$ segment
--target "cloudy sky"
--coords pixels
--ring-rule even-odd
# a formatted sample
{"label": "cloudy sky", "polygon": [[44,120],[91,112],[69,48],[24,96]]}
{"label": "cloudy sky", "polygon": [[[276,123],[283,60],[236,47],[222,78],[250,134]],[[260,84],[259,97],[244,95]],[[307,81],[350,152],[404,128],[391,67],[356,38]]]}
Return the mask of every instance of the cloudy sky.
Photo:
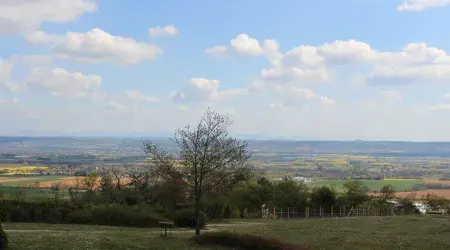
{"label": "cloudy sky", "polygon": [[395,140],[450,141],[450,17],[450,0],[345,0],[341,1],[319,0],[312,1],[294,0],[273,1],[269,0],[186,1],[172,0],[157,1],[139,0],[130,1],[112,0],[0,0],[0,135],[105,134],[163,133],[196,122],[207,107],[229,115],[236,121],[231,129],[234,134],[257,135],[268,137],[341,140]]}

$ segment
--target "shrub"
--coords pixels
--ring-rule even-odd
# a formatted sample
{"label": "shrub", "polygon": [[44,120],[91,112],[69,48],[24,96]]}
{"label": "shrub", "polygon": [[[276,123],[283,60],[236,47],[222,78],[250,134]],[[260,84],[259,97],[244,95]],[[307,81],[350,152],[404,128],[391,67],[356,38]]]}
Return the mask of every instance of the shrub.
{"label": "shrub", "polygon": [[[175,225],[178,227],[195,228],[197,223],[195,212],[193,209],[183,209],[176,212],[174,220]],[[200,228],[204,228],[204,227],[206,223],[206,217],[205,213],[201,212],[200,213]]]}
{"label": "shrub", "polygon": [[94,224],[92,221],[92,216],[90,212],[86,210],[75,210],[77,211],[73,211],[68,215],[67,220],[68,223],[79,224]]}
{"label": "shrub", "polygon": [[275,250],[301,250],[306,248],[301,246],[289,244],[284,243],[276,239],[267,239],[262,237],[232,233],[230,232],[216,232],[214,233],[206,233],[202,235],[196,236],[193,238],[194,242],[200,245],[219,245],[223,246],[243,249],[254,250],[258,249]]}
{"label": "shrub", "polygon": [[17,207],[12,208],[10,209],[9,218],[11,222],[29,222],[30,220],[30,215],[28,211],[25,208],[17,206]]}
{"label": "shrub", "polygon": [[229,204],[227,204],[223,209],[222,216],[223,218],[227,218],[227,219],[231,218],[231,208]]}
{"label": "shrub", "polygon": [[1,225],[1,221],[0,224],[0,249],[6,249],[8,246],[8,239],[6,234],[3,229]]}
{"label": "shrub", "polygon": [[49,223],[54,223],[52,224],[59,223],[63,222],[62,217],[63,219],[62,213],[58,210],[54,209],[51,209],[47,210],[43,217],[44,217],[44,222]]}
{"label": "shrub", "polygon": [[239,218],[242,216],[240,216],[241,214],[239,208],[235,207],[234,208],[232,211],[231,217],[234,218]]}
{"label": "shrub", "polygon": [[135,209],[131,207],[115,205],[114,206],[104,205],[97,206],[87,209],[74,211],[69,214],[68,222],[78,224],[88,224],[103,225],[118,226],[141,227],[157,227],[159,221],[164,220],[164,218],[150,211],[141,210]]}
{"label": "shrub", "polygon": [[243,218],[248,218],[249,216],[249,214],[247,208],[244,208],[242,215]]}

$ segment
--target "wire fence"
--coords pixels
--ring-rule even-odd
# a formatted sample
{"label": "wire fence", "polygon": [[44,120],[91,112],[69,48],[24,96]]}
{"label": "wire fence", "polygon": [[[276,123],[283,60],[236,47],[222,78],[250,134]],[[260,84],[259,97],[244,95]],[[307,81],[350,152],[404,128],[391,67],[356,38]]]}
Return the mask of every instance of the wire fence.
{"label": "wire fence", "polygon": [[342,206],[317,206],[295,207],[288,207],[284,208],[280,207],[262,207],[262,218],[269,219],[297,219],[320,218],[347,217],[352,216],[389,216],[413,214],[417,211],[412,210],[400,209],[390,206],[356,205],[358,206],[344,205]]}

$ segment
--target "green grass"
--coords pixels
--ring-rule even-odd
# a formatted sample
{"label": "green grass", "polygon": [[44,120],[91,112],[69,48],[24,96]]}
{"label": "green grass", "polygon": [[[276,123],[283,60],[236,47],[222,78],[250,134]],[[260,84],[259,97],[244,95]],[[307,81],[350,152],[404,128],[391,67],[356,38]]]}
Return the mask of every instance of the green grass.
{"label": "green grass", "polygon": [[[210,228],[273,238],[278,238],[286,242],[308,246],[312,249],[450,249],[450,221],[448,217],[414,216],[398,216],[394,217],[367,217],[332,219],[289,220],[254,220],[234,221],[224,224],[211,225]],[[142,229],[100,226],[66,225],[3,223],[3,226],[10,240],[10,249],[226,249],[217,247],[209,248],[196,246],[187,239],[194,235],[192,230],[177,230],[171,238],[159,237],[159,229]]]}
{"label": "green grass", "polygon": [[[423,179],[406,179],[404,180],[360,180],[363,184],[368,187],[370,191],[378,191],[385,185],[389,184],[393,186],[396,191],[412,191],[413,186],[417,184],[424,184]],[[347,181],[345,180],[327,180],[323,181],[320,181],[308,184],[312,187],[323,186],[323,185],[334,186],[339,190],[343,188],[343,184]]]}
{"label": "green grass", "polygon": [[[6,197],[16,197],[19,195],[24,196],[24,198],[34,199],[45,198],[54,197],[55,193],[55,191],[48,189],[39,188],[39,189],[30,188],[10,187],[2,187],[4,188],[0,188],[5,196]],[[69,194],[68,190],[59,190],[58,193],[59,197],[64,198],[69,196]]]}
{"label": "green grass", "polygon": [[241,233],[248,233],[265,237],[278,238],[289,243],[298,244],[308,246],[312,249],[450,249],[450,221],[448,217],[441,217],[397,216],[395,217],[367,217],[332,219],[312,219],[308,220],[272,221],[263,225],[245,228],[241,227],[234,228],[230,231]]}
{"label": "green grass", "polygon": [[71,249],[75,250],[82,249],[221,249],[219,248],[199,248],[186,239],[195,233],[189,231],[185,232],[183,231],[174,233],[172,237],[166,238],[159,236],[159,229],[145,229],[97,226],[71,225],[30,224],[10,223],[4,223],[3,227],[7,233],[10,244],[8,249],[46,249],[50,250],[55,249]]}
{"label": "green grass", "polygon": [[[25,177],[20,176],[2,175],[4,176],[0,176],[1,177],[7,177],[8,181],[3,183],[1,179],[0,182],[3,186],[7,186],[11,187],[14,186],[18,186],[26,184],[30,184],[38,182],[42,182],[53,181],[65,178],[67,178],[67,176],[23,176]],[[11,181],[11,179],[19,179],[16,181]]]}

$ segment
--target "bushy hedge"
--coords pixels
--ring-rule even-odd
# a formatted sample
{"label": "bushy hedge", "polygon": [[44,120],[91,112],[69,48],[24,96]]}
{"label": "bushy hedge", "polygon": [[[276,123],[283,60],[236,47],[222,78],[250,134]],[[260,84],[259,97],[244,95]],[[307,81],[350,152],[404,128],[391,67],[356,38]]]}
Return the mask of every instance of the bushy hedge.
{"label": "bushy hedge", "polygon": [[146,211],[131,207],[127,206],[113,205],[100,205],[87,209],[75,211],[69,214],[67,223],[84,224],[106,225],[115,226],[144,227],[159,227],[158,222],[166,219],[155,213],[151,211]]}
{"label": "bushy hedge", "polygon": [[194,242],[200,245],[218,245],[242,249],[254,250],[258,249],[273,250],[303,250],[308,248],[304,248],[306,247],[291,244],[287,244],[280,241],[276,239],[267,239],[262,237],[232,233],[230,232],[217,232],[213,233],[207,233],[197,236],[193,238]]}
{"label": "bushy hedge", "polygon": [[31,202],[26,202],[6,201],[4,200],[0,202],[0,217],[2,221],[19,222],[58,223],[90,224],[101,225],[140,227],[158,227],[158,222],[166,219],[152,210],[152,209],[146,206],[138,207],[115,205],[102,205],[85,208],[71,206],[63,203],[62,204]]}
{"label": "bushy hedge", "polygon": [[1,221],[0,224],[0,249],[7,249],[8,247],[8,239],[6,234],[3,229],[1,225]]}
{"label": "bushy hedge", "polygon": [[[195,211],[192,209],[183,209],[181,210],[180,210],[175,213],[174,222],[177,227],[194,228],[196,227],[197,222],[195,214]],[[206,214],[202,212],[200,212],[200,228],[204,228],[206,224]]]}

